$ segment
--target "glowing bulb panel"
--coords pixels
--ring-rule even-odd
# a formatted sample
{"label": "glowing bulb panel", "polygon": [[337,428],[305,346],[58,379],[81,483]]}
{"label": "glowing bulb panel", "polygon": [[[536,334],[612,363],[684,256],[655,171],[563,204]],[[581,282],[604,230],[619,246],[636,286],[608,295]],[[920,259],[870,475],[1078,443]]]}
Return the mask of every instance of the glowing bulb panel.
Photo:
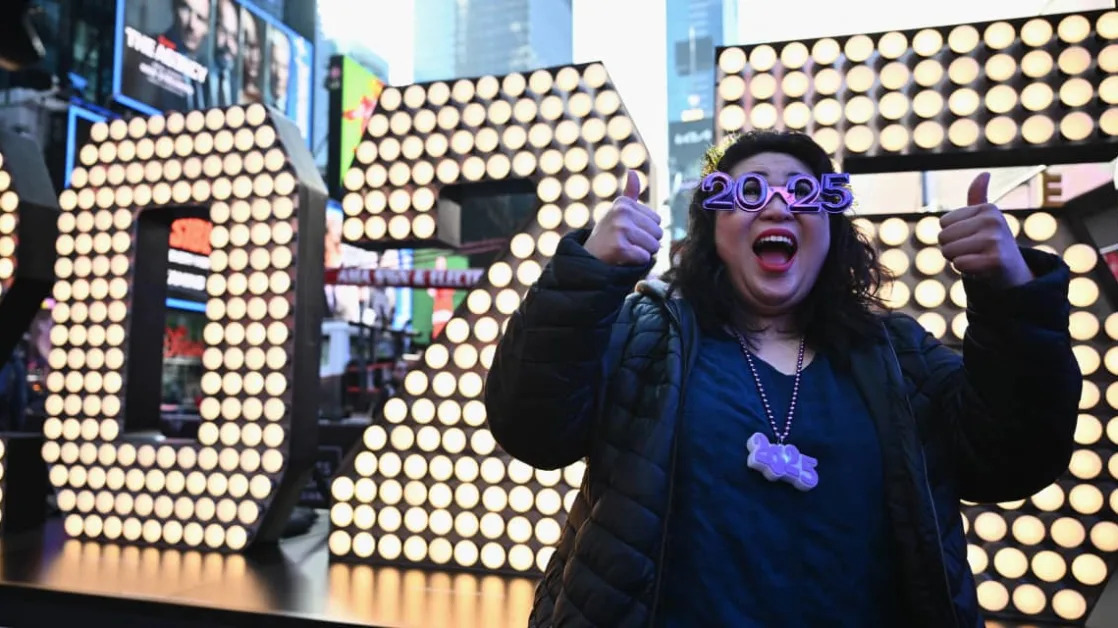
{"label": "glowing bulb panel", "polygon": [[532,73],[385,88],[346,178],[344,237],[353,244],[391,246],[405,239],[438,246],[439,191],[446,185],[518,178],[534,182],[539,198],[538,210],[470,292],[438,338],[424,353],[422,366],[406,375],[403,394],[386,402],[383,420],[367,429],[361,444],[348,455],[332,485],[330,552],[336,560],[524,574],[538,573],[547,563],[583,477],[582,462],[563,470],[537,471],[501,452],[487,428],[481,388],[505,323],[540,274],[564,233],[587,225],[609,207],[628,168],[637,171],[647,203],[650,168],[647,151],[603,66],[596,63],[539,70]]}
{"label": "glowing bulb panel", "polygon": [[[42,451],[67,534],[85,539],[130,544],[236,552],[260,540],[278,539],[315,455],[324,235],[325,187],[294,124],[258,104],[94,124],[59,204],[54,320]],[[158,419],[165,274],[166,245],[171,221],[184,215],[202,216],[213,222],[203,358],[201,421],[196,442],[163,441],[140,432]]]}
{"label": "glowing bulb panel", "polygon": [[1000,166],[1105,161],[1112,159],[1118,139],[1118,15],[1116,10],[1048,15],[984,23],[717,48],[715,124],[717,138],[752,129],[788,129],[811,134],[848,172],[876,172],[984,166],[996,158]]}
{"label": "glowing bulb panel", "polygon": [[[1068,328],[1084,379],[1074,454],[1068,470],[1056,482],[1024,501],[993,505],[963,504],[961,521],[968,543],[967,558],[977,581],[979,605],[990,618],[1065,624],[1085,621],[1104,589],[1118,554],[1118,425],[1118,314],[1099,289],[1100,271],[1109,272],[1094,246],[1077,240],[1066,217],[1042,211],[1007,211],[1006,218],[1021,245],[1059,254],[1073,272],[1068,296],[1073,307]],[[935,337],[960,351],[967,328],[966,299],[960,276],[942,256],[937,241],[940,215],[909,214],[856,219],[856,224],[869,236],[880,252],[882,261],[896,276],[896,281],[883,287],[881,294],[891,306],[914,317]]]}

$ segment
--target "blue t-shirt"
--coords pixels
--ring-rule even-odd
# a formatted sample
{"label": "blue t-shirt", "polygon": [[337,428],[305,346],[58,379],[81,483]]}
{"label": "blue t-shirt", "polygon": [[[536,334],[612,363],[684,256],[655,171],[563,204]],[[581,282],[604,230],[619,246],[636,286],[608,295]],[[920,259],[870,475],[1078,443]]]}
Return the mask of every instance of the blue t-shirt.
{"label": "blue t-shirt", "polygon": [[[667,626],[868,627],[898,625],[896,584],[892,568],[879,443],[873,421],[849,373],[834,369],[824,355],[818,353],[802,373],[796,411],[786,443],[817,459],[818,485],[804,493],[784,481],[772,482],[747,465],[747,440],[759,431],[771,442],[777,442],[741,348],[735,340],[705,337],[686,394],[662,602]],[[754,356],[754,362],[778,427],[784,430],[794,379]]]}

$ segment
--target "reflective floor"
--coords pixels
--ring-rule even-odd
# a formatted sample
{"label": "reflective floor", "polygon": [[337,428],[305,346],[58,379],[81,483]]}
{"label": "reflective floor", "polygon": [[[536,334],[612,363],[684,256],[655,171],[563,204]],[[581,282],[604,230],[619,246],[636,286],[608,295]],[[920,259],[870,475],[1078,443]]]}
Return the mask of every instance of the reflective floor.
{"label": "reflective floor", "polygon": [[[363,565],[329,564],[326,546],[328,519],[322,515],[308,533],[281,542],[276,550],[242,557],[83,543],[66,538],[58,521],[52,519],[43,530],[0,541],[0,626],[45,625],[27,620],[56,606],[65,607],[69,614],[91,619],[158,617],[160,626],[171,626],[163,616],[177,620],[173,625],[239,625],[265,623],[270,626],[369,626],[463,628],[523,628],[533,604],[534,579],[459,573],[445,573]],[[1090,628],[1118,625],[1116,585],[1113,581],[1086,624]],[[989,621],[986,628],[1028,628],[1034,624]]]}
{"label": "reflective floor", "polygon": [[[309,533],[282,542],[277,552],[249,557],[101,545],[64,539],[59,523],[51,521],[42,533],[0,541],[0,588],[27,587],[31,590],[159,602],[213,609],[218,613],[279,616],[307,623],[416,627],[524,627],[531,608],[535,583],[532,579],[456,573],[441,573],[363,565],[329,564],[325,543],[328,521],[322,516]],[[5,625],[5,609],[0,608],[0,625]]]}

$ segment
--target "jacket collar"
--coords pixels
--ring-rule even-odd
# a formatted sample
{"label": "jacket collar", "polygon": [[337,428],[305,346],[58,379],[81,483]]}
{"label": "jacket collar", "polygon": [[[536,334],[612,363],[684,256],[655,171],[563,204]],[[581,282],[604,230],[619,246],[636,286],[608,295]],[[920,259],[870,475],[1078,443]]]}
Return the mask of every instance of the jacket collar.
{"label": "jacket collar", "polygon": [[662,280],[654,278],[647,278],[638,282],[635,289],[636,292],[649,296],[661,301],[665,301],[669,299],[670,291],[670,285]]}

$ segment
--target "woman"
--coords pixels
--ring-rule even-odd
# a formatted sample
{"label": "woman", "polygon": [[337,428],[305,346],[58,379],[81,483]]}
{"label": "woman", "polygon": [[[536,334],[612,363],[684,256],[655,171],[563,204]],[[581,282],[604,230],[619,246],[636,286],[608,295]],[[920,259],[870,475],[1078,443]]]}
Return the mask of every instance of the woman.
{"label": "woman", "polygon": [[[552,470],[586,458],[587,475],[536,597],[532,626],[926,626],[938,628],[980,625],[974,578],[969,569],[958,501],[998,502],[1026,498],[1058,478],[1070,460],[1081,381],[1067,331],[1069,270],[1056,256],[1017,247],[1000,211],[984,201],[985,174],[972,185],[967,206],[942,217],[941,251],[965,276],[969,324],[963,358],[940,344],[909,316],[883,311],[873,296],[882,273],[873,251],[844,213],[792,213],[780,194],[756,212],[704,210],[701,188],[691,203],[689,231],[669,291],[638,280],[648,271],[661,234],[656,213],[636,201],[639,184],[631,172],[623,195],[593,230],[565,236],[545,272],[508,324],[487,381],[486,400],[491,432],[508,453],[533,466]],[[731,175],[758,171],[775,187],[799,173],[820,179],[833,168],[824,151],[804,134],[749,133],[709,157],[709,167]]]}

